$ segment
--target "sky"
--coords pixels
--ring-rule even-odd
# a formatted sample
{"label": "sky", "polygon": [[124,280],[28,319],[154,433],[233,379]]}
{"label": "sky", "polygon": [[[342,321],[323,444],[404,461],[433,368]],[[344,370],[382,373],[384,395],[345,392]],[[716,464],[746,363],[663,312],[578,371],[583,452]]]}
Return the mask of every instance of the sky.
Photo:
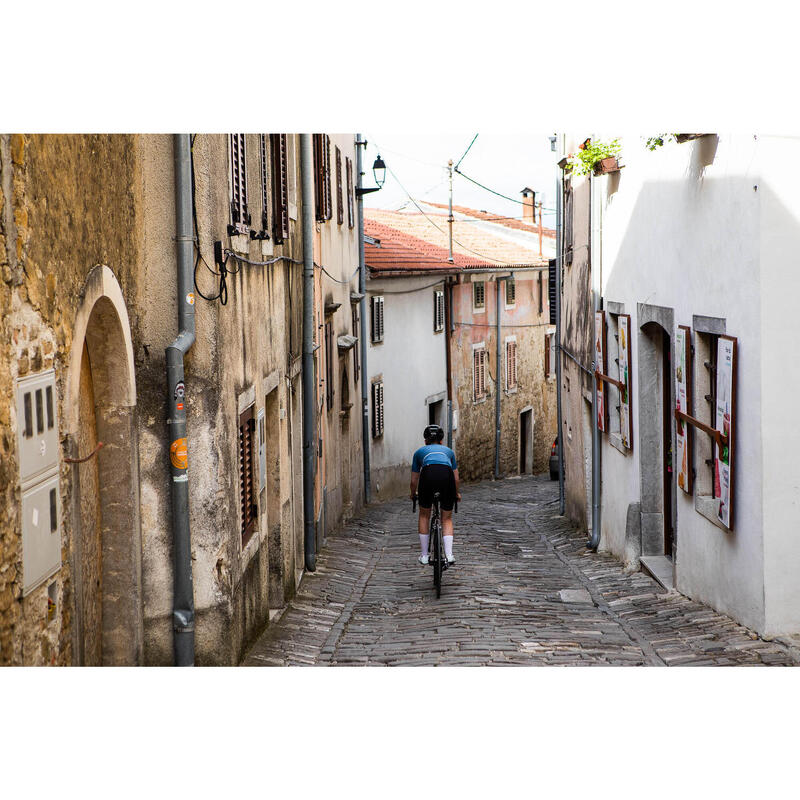
{"label": "sky", "polygon": [[[527,186],[537,192],[536,201],[542,200],[544,226],[555,228],[555,187],[558,171],[556,163],[561,154],[552,152],[549,137],[553,131],[532,133],[498,134],[480,133],[461,163],[460,170],[483,185],[520,202],[501,198],[475,185],[455,172],[453,179],[453,204],[507,216],[522,217],[521,190]],[[457,163],[469,146],[476,132],[466,131],[462,134],[395,134],[365,130],[361,135],[368,141],[363,163],[365,187],[373,186],[372,164],[379,152],[387,166],[386,181],[382,189],[363,197],[367,208],[397,209],[409,202],[407,191],[414,199],[447,204],[449,191],[447,163],[450,158]]]}

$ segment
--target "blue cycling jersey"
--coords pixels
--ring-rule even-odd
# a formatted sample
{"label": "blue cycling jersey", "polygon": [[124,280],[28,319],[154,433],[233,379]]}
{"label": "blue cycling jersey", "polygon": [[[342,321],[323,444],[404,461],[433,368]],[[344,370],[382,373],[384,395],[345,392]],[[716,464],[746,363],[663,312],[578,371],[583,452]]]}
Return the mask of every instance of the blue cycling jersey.
{"label": "blue cycling jersey", "polygon": [[412,464],[412,472],[419,473],[423,466],[437,464],[450,466],[453,470],[457,469],[456,457],[454,451],[450,448],[440,444],[430,444],[419,448],[413,455]]}

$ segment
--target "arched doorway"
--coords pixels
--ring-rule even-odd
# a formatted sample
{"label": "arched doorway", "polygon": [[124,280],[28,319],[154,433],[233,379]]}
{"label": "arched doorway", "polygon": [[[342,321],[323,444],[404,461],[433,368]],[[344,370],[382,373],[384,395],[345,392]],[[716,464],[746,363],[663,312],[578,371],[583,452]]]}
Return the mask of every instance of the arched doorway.
{"label": "arched doorway", "polygon": [[89,273],[84,290],[84,299],[76,316],[65,409],[71,456],[83,460],[72,465],[74,499],[72,520],[71,559],[74,586],[76,663],[90,665],[129,665],[142,663],[143,635],[141,574],[141,547],[135,381],[129,321],[121,289],[109,267],[97,266]]}
{"label": "arched doorway", "polygon": [[673,466],[674,436],[672,358],[673,310],[654,306],[640,306],[639,313],[638,359],[639,449],[641,495],[641,553],[643,557],[657,557],[673,559],[675,548],[675,515],[676,497]]}

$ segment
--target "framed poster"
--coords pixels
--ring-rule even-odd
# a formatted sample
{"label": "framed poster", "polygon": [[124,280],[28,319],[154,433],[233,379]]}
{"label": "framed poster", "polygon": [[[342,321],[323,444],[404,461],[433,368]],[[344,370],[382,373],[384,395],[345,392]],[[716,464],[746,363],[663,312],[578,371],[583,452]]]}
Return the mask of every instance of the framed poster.
{"label": "framed poster", "polygon": [[[595,316],[595,329],[594,356],[595,370],[607,375],[606,330],[605,311],[596,311]],[[604,381],[598,378],[596,382],[596,400],[597,416],[596,423],[598,428],[605,433],[608,429],[607,389]]]}
{"label": "framed poster", "polygon": [[714,427],[726,437],[723,445],[714,444],[714,495],[718,503],[717,518],[727,528],[733,531],[734,507],[733,476],[735,425],[735,405],[737,341],[735,337],[719,335],[717,341],[716,396],[715,421]]}
{"label": "framed poster", "polygon": [[[688,415],[693,416],[692,379],[692,354],[691,329],[686,326],[678,326],[675,343],[675,399],[676,409]],[[677,464],[677,482],[680,489],[691,495],[693,491],[693,429],[683,420],[676,416]]]}
{"label": "framed poster", "polygon": [[633,450],[632,423],[630,405],[631,346],[630,337],[630,315],[618,315],[619,369],[619,379],[623,386],[620,390],[620,404],[619,408],[620,434],[623,445],[629,449]]}

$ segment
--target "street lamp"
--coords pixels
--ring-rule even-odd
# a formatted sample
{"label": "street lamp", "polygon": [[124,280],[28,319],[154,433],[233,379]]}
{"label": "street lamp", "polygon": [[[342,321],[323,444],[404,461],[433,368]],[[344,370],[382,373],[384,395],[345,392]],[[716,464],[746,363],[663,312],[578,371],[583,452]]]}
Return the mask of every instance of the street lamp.
{"label": "street lamp", "polygon": [[[375,192],[381,189],[385,181],[386,171],[386,166],[379,153],[373,164],[373,174],[375,182],[377,186],[370,188],[364,188],[357,185],[356,192],[356,196],[359,197],[369,193]],[[366,142],[361,142],[362,145],[366,145]],[[360,180],[362,172],[359,176],[359,184]]]}

